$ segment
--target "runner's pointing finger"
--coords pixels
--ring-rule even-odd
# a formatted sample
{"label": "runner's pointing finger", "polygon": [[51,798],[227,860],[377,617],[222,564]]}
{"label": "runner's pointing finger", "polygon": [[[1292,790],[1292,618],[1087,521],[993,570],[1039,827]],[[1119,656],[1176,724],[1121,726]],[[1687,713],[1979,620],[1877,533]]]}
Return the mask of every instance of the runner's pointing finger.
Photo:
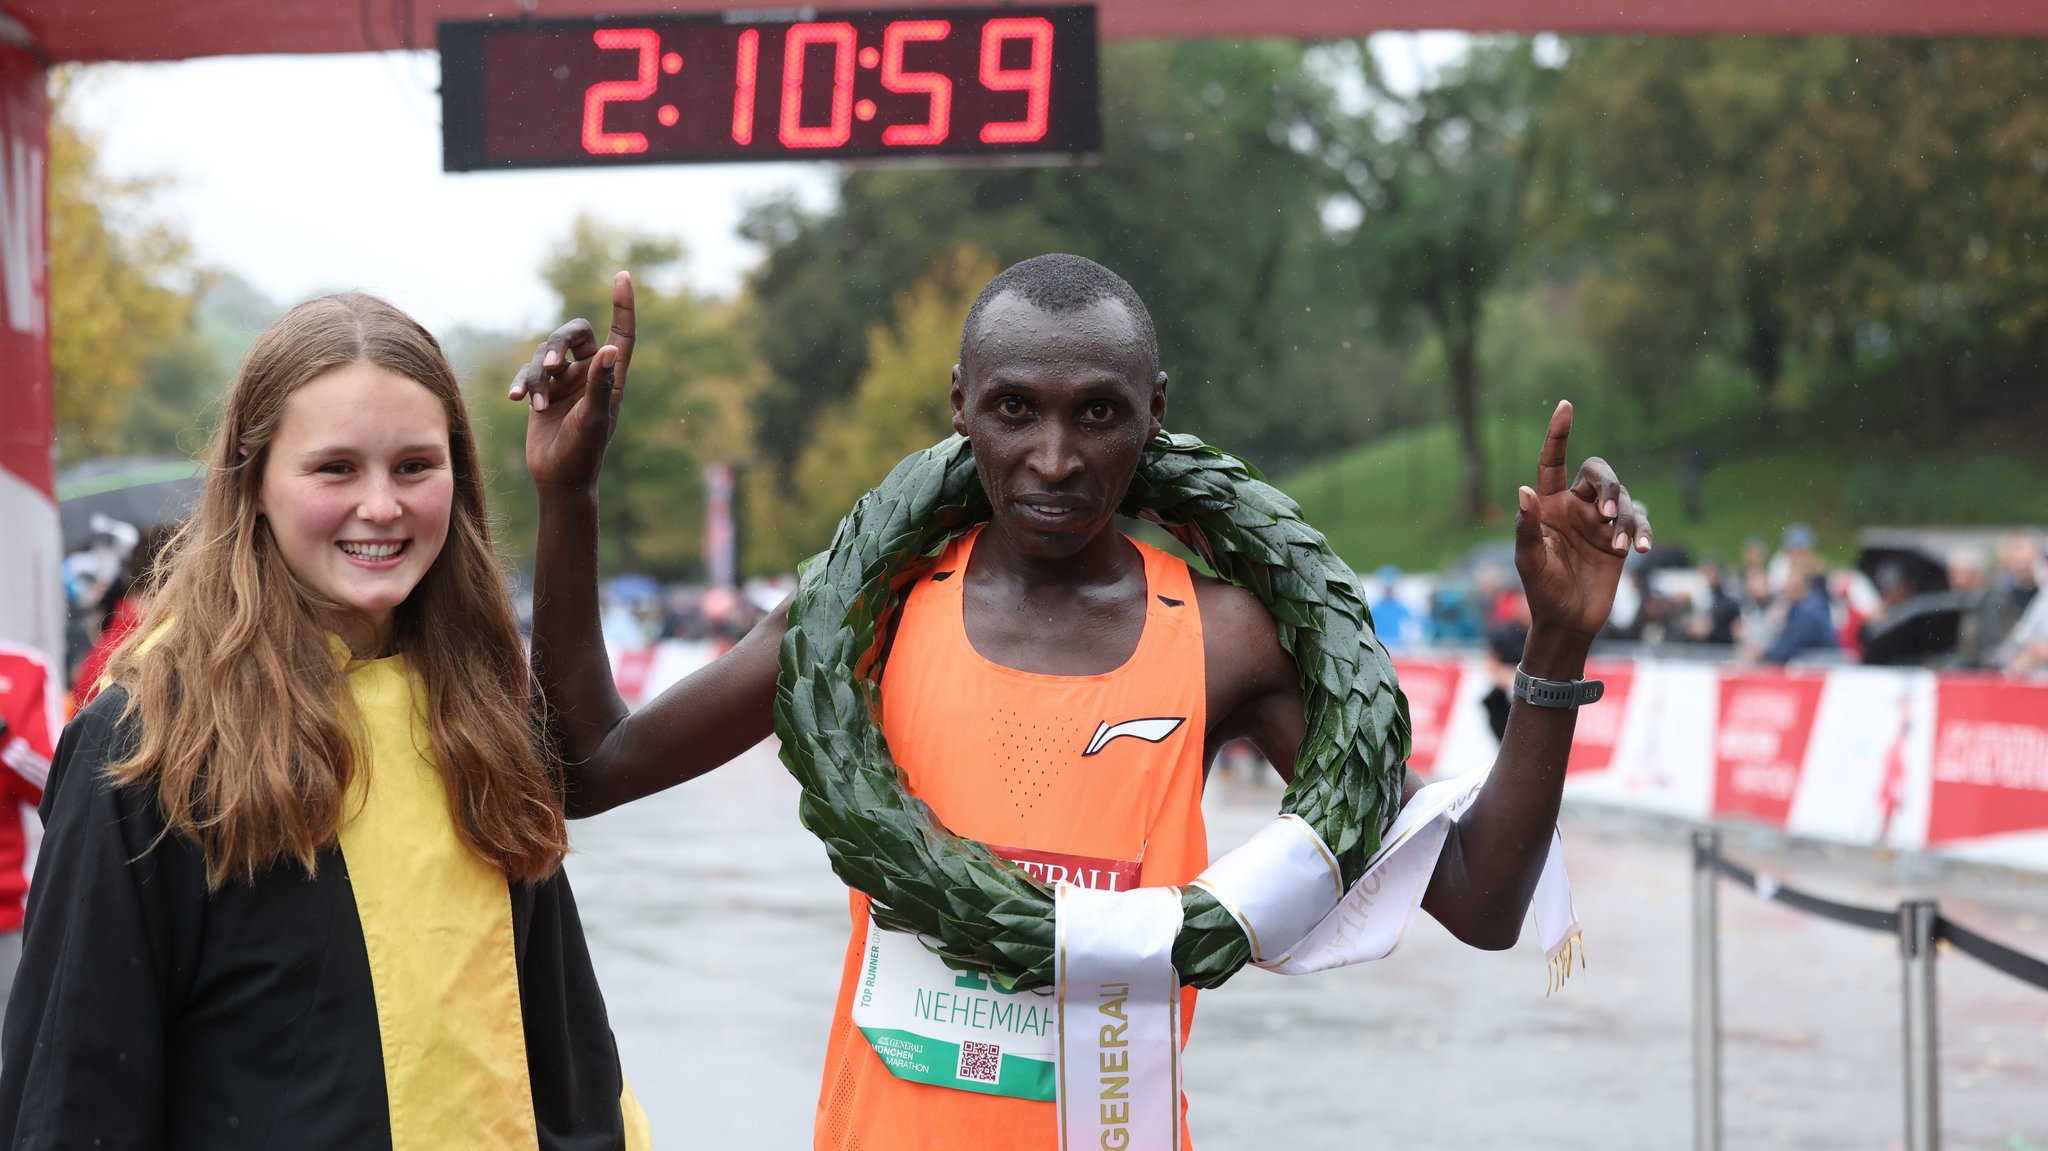
{"label": "runner's pointing finger", "polygon": [[1539,496],[1555,494],[1564,491],[1567,483],[1568,439],[1572,425],[1573,411],[1570,401],[1560,401],[1550,420],[1543,446],[1539,455],[1536,492]]}
{"label": "runner's pointing finger", "polygon": [[610,329],[606,343],[616,349],[616,374],[621,385],[633,354],[636,324],[633,283],[629,272],[623,270],[615,274],[612,286],[612,316]]}

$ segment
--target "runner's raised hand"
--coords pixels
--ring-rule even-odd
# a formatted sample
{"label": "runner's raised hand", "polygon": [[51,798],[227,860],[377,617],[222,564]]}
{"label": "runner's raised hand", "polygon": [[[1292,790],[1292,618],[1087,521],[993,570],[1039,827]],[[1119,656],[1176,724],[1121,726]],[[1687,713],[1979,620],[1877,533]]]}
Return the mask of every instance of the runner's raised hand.
{"label": "runner's raised hand", "polygon": [[1568,440],[1574,418],[1571,403],[1563,400],[1554,411],[1538,461],[1536,487],[1521,487],[1515,533],[1517,565],[1529,603],[1532,624],[1558,628],[1589,637],[1605,625],[1629,549],[1647,553],[1653,543],[1647,512],[1637,507],[1609,464],[1595,456],[1583,461],[1575,478],[1567,484]]}
{"label": "runner's raised hand", "polygon": [[616,426],[634,343],[635,318],[631,275],[621,270],[613,280],[611,325],[606,342],[600,346],[589,321],[579,318],[561,326],[539,345],[531,362],[521,368],[509,387],[509,399],[529,402],[525,461],[536,485],[594,485],[609,440]]}

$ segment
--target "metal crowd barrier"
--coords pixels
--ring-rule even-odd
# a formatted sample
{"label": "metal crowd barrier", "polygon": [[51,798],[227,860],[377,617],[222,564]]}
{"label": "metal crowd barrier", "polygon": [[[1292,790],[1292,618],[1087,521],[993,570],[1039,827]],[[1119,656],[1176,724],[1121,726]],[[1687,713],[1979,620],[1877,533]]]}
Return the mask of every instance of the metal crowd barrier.
{"label": "metal crowd barrier", "polygon": [[2002,946],[1940,915],[1934,900],[1903,901],[1895,911],[1839,903],[1788,887],[1722,857],[1719,832],[1711,830],[1694,831],[1694,1011],[1695,1151],[1720,1151],[1722,1134],[1718,930],[1718,880],[1725,877],[1751,890],[1761,898],[1843,924],[1898,936],[1902,960],[1906,1148],[1910,1151],[1938,1151],[1940,1144],[1935,961],[1937,940],[1943,940],[1986,965],[2042,990],[2048,990],[2048,962]]}

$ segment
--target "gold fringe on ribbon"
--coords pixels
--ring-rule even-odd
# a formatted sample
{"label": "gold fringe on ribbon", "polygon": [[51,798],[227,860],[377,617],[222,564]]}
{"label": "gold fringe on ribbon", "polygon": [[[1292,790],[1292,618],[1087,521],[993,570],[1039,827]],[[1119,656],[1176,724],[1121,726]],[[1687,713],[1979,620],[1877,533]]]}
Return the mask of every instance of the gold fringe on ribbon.
{"label": "gold fringe on ribbon", "polygon": [[1546,991],[1546,999],[1555,992],[1563,989],[1571,972],[1574,958],[1582,971],[1586,966],[1586,949],[1581,932],[1574,931],[1548,957],[1549,976]]}

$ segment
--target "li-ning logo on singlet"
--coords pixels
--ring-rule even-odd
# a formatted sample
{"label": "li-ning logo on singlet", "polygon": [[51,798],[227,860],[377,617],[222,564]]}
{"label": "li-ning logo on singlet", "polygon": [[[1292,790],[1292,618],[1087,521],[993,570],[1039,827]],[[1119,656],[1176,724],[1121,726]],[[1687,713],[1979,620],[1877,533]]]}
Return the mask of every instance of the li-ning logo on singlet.
{"label": "li-ning logo on singlet", "polygon": [[1134,719],[1112,724],[1107,721],[1101,721],[1083,753],[1083,757],[1096,755],[1111,741],[1120,737],[1133,737],[1155,744],[1164,740],[1184,722],[1184,717]]}

